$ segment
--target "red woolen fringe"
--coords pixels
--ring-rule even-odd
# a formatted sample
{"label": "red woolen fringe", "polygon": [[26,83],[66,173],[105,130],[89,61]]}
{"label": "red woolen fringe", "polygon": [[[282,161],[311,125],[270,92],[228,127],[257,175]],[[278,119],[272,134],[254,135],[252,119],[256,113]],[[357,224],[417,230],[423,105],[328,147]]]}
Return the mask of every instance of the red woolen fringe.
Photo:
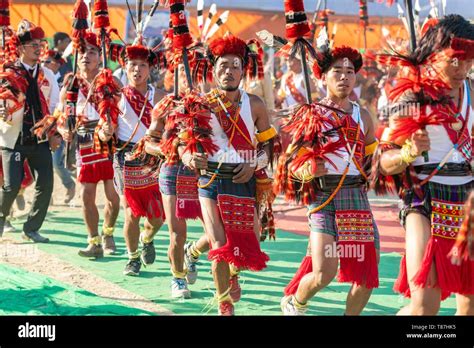
{"label": "red woolen fringe", "polygon": [[208,253],[208,259],[212,261],[222,262],[226,262],[233,265],[237,268],[241,270],[259,271],[266,268],[266,263],[270,260],[267,254],[261,251],[259,242],[254,232],[251,233],[247,232],[233,232],[229,233],[226,231],[227,242],[223,247],[211,250]]}
{"label": "red woolen fringe", "polygon": [[173,48],[178,51],[179,50],[183,50],[181,49],[186,48],[193,43],[193,39],[189,33],[186,33],[182,34],[174,34],[173,39]]}
{"label": "red woolen fringe", "polygon": [[158,184],[144,188],[136,189],[124,188],[124,196],[131,210],[134,217],[146,217],[150,219],[155,218],[164,218],[164,213],[162,199]]}
{"label": "red woolen fringe", "polygon": [[302,23],[292,24],[286,26],[286,37],[289,39],[295,39],[308,36],[310,33],[310,29],[307,21]]}
{"label": "red woolen fringe", "polygon": [[89,164],[83,164],[81,167],[79,176],[78,181],[82,183],[96,183],[107,180],[112,180],[114,176],[113,166],[112,165],[112,161],[108,160]]}
{"label": "red woolen fringe", "polygon": [[[459,266],[453,265],[448,257],[448,255],[453,245],[454,241],[446,238],[439,238],[435,236],[431,236],[426,249],[420,270],[417,273],[414,278],[415,284],[422,287],[431,286],[438,286],[443,290],[451,292],[458,293],[462,290],[461,270]],[[428,276],[433,263],[434,261],[437,274],[437,280],[438,284],[428,284],[429,277]]]}
{"label": "red woolen fringe", "polygon": [[351,245],[356,247],[360,246],[360,249],[363,250],[363,259],[361,262],[356,255],[356,257],[340,257],[340,266],[338,276],[338,282],[345,282],[354,283],[358,285],[363,285],[369,289],[378,287],[379,285],[378,268],[376,256],[376,249],[374,243],[350,241],[352,242],[340,242],[340,244]]}
{"label": "red woolen fringe", "polygon": [[0,26],[9,26],[10,24],[10,18],[6,16],[1,16],[0,19]]}
{"label": "red woolen fringe", "polygon": [[200,204],[199,200],[183,199],[177,198],[176,205],[176,217],[179,219],[195,219],[202,218],[202,213]]}
{"label": "red woolen fringe", "polygon": [[226,244],[220,248],[209,251],[208,256],[209,260],[220,262],[226,262],[233,265],[239,269],[247,269],[253,271],[259,271],[266,268],[266,264],[269,260],[269,256],[260,250],[260,243],[254,231],[253,224],[254,220],[255,200],[248,197],[239,197],[231,195],[218,194],[218,204],[225,231],[226,239]]}
{"label": "red woolen fringe", "polygon": [[106,28],[110,26],[109,16],[96,16],[94,19],[94,27],[97,28]]}
{"label": "red woolen fringe", "polygon": [[289,284],[285,287],[284,292],[285,296],[293,295],[296,294],[299,285],[302,278],[307,274],[311,273],[313,269],[312,268],[312,257],[307,255],[303,259],[298,270]]}
{"label": "red woolen fringe", "polygon": [[305,11],[304,4],[303,0],[285,0],[284,2],[285,14],[289,13],[290,12],[303,12]]}
{"label": "red woolen fringe", "polygon": [[[409,283],[408,279],[406,261],[406,255],[403,256],[400,262],[400,267],[399,274],[394,284],[393,290],[399,293],[407,298],[411,298],[411,291],[409,287]],[[441,299],[442,301],[449,297],[451,293],[448,291],[441,290]]]}
{"label": "red woolen fringe", "polygon": [[406,255],[403,255],[400,264],[399,274],[394,284],[393,290],[401,294],[405,297],[410,298],[411,294],[410,293],[408,278],[407,274],[406,259]]}

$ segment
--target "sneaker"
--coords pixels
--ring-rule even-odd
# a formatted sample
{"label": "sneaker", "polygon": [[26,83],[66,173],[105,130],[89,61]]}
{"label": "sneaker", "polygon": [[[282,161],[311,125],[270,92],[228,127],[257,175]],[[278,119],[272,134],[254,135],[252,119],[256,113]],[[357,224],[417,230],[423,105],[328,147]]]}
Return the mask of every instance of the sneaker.
{"label": "sneaker", "polygon": [[141,263],[140,259],[129,259],[127,263],[123,272],[124,275],[133,276],[139,276],[140,269],[141,267]]}
{"label": "sneaker", "polygon": [[191,293],[187,286],[187,283],[185,279],[175,278],[173,278],[171,282],[171,297],[174,298],[183,298],[187,299],[191,298]]}
{"label": "sneaker", "polygon": [[40,235],[38,231],[33,231],[31,232],[23,232],[22,234],[22,238],[25,240],[34,241],[32,242],[39,243],[48,243],[49,241],[49,239]]}
{"label": "sneaker", "polygon": [[303,316],[307,310],[307,305],[299,307],[295,306],[293,302],[295,298],[291,295],[292,296],[286,296],[282,298],[280,305],[281,305],[281,309],[284,315],[289,316]]}
{"label": "sneaker", "polygon": [[11,224],[9,220],[6,220],[4,224],[4,228],[3,231],[6,232],[15,232],[16,230]]}
{"label": "sneaker", "polygon": [[218,315],[223,316],[234,316],[234,306],[232,302],[228,301],[224,301],[219,303]]}
{"label": "sneaker", "polygon": [[69,204],[73,199],[75,195],[76,191],[76,188],[74,183],[70,188],[67,189],[66,196],[65,194],[64,204]]}
{"label": "sneaker", "polygon": [[236,275],[231,277],[229,282],[230,284],[230,292],[229,294],[232,299],[234,303],[239,301],[241,297],[241,287],[240,287],[238,279],[239,279],[238,275]]}
{"label": "sneaker", "polygon": [[111,234],[110,236],[102,235],[102,240],[104,252],[104,254],[108,255],[112,255],[116,253],[116,247],[114,239],[114,238]]}
{"label": "sneaker", "polygon": [[156,252],[153,241],[149,242],[151,243],[142,243],[141,260],[143,262],[144,266],[150,265],[154,263],[156,258]]}
{"label": "sneaker", "polygon": [[104,255],[104,251],[101,245],[92,244],[88,244],[87,248],[79,250],[78,255],[82,257],[91,258],[96,258],[94,259],[102,258]]}
{"label": "sneaker", "polygon": [[193,257],[190,252],[191,247],[193,243],[186,243],[185,246],[185,255],[184,259],[185,267],[187,268],[187,272],[186,279],[188,283],[189,284],[193,284],[196,282],[198,273],[197,268],[197,264],[198,258]]}

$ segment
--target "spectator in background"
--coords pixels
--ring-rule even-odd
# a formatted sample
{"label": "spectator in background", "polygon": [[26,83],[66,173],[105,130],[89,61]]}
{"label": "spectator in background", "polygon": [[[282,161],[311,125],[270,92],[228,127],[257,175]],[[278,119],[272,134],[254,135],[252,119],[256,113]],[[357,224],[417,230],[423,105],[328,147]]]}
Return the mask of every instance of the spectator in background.
{"label": "spectator in background", "polygon": [[[54,46],[54,50],[58,52],[62,56],[64,52],[71,42],[71,40],[68,34],[63,32],[56,32],[53,37]],[[73,59],[71,55],[69,55],[66,60],[65,64],[62,65],[59,70],[60,78],[58,82],[61,85],[65,75],[73,70],[72,67],[72,59]]]}
{"label": "spectator in background", "polygon": [[60,53],[54,50],[47,50],[42,57],[41,61],[44,67],[45,67],[49,69],[53,72],[58,82],[58,84],[61,79],[61,76],[59,71],[60,69],[66,62],[62,57]]}
{"label": "spectator in background", "polygon": [[[73,179],[73,174],[66,168],[65,161],[65,143],[62,139],[58,149],[52,153],[53,167],[67,191],[65,196],[64,203],[67,204],[75,197],[75,183]],[[57,81],[60,81],[62,78],[59,71],[67,62],[62,58],[60,53],[54,50],[48,50],[43,55],[41,59],[42,65],[52,71]],[[59,87],[57,93],[57,98],[59,101]],[[54,113],[54,109],[50,111]]]}

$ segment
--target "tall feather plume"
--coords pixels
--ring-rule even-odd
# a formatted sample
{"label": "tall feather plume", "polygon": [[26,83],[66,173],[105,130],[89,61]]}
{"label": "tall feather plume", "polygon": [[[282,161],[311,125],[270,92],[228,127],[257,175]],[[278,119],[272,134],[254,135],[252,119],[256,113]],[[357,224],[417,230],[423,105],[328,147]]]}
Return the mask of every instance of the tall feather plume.
{"label": "tall feather plume", "polygon": [[229,11],[224,11],[219,17],[218,19],[209,30],[205,36],[204,41],[205,42],[206,42],[218,31],[221,26],[227,22],[229,14]]}
{"label": "tall feather plume", "polygon": [[202,33],[201,40],[204,40],[204,38],[206,35],[212,21],[213,16],[217,13],[217,6],[214,2],[210,7],[209,11],[208,16],[206,19]]}
{"label": "tall feather plume", "polygon": [[204,0],[198,0],[197,3],[197,22],[200,35],[200,37],[203,37],[203,22],[204,22],[203,18]]}

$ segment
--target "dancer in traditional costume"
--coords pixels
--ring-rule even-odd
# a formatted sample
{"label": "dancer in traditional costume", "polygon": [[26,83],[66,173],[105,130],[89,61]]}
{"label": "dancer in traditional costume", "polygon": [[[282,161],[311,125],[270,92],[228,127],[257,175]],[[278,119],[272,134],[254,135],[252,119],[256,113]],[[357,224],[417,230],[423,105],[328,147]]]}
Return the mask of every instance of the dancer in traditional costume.
{"label": "dancer in traditional costume", "polygon": [[376,146],[372,119],[367,111],[349,99],[356,81],[356,74],[362,66],[362,58],[357,50],[345,46],[329,49],[328,42],[312,55],[312,48],[304,38],[309,31],[302,1],[285,1],[285,12],[295,12],[294,18],[287,18],[287,35],[293,55],[298,53],[298,46],[308,50],[315,59],[312,73],[327,86],[327,96],[318,103],[305,104],[294,113],[285,126],[294,139],[285,156],[280,157],[274,190],[285,195],[286,199],[307,205],[310,230],[310,248],[297,273],[286,289],[281,304],[284,315],[303,315],[308,307],[308,301],[319,291],[327,286],[335,277],[339,266],[338,281],[352,283],[347,299],[345,315],[359,315],[368,301],[373,288],[378,286],[378,270],[377,263],[379,244],[378,231],[368,202],[366,185],[367,175],[363,168],[367,157]]}
{"label": "dancer in traditional costume", "polygon": [[[158,56],[149,49],[141,44],[139,36],[137,43],[123,48],[121,60],[127,75],[128,85],[123,88],[119,108],[121,112],[118,118],[117,126],[110,130],[106,128],[107,123],[104,123],[100,137],[103,142],[107,143],[114,133],[117,139],[117,145],[114,156],[115,187],[117,191],[123,198],[125,214],[124,233],[129,258],[124,271],[124,275],[138,276],[142,263],[146,266],[154,263],[156,255],[153,238],[163,224],[164,216],[162,201],[157,179],[152,172],[146,170],[145,163],[150,160],[159,161],[155,158],[131,158],[130,154],[135,146],[146,134],[147,130],[151,123],[151,113],[154,106],[165,94],[148,84],[151,68],[158,64]],[[140,217],[145,217],[144,231],[140,233]],[[138,251],[139,239],[142,243],[142,251]]]}
{"label": "dancer in traditional costume", "polygon": [[390,96],[390,112],[389,127],[385,129],[374,166],[374,178],[373,185],[379,193],[398,192],[404,203],[399,216],[406,233],[406,251],[401,262],[399,275],[394,288],[403,295],[411,298],[410,304],[400,310],[399,314],[424,315],[434,315],[438,313],[441,302],[452,293],[456,293],[457,314],[474,315],[474,262],[466,258],[459,258],[459,264],[452,264],[449,255],[462,226],[464,211],[463,206],[473,185],[471,158],[473,120],[471,102],[474,95],[467,79],[474,56],[474,25],[459,15],[449,15],[427,30],[421,39],[418,48],[410,55],[395,54],[391,55],[379,55],[379,62],[402,67]]}
{"label": "dancer in traditional costume", "polygon": [[[32,129],[36,123],[47,117],[50,113],[48,102],[51,90],[51,82],[56,82],[48,80],[39,63],[44,37],[44,30],[23,18],[20,23],[16,34],[10,31],[5,37],[10,37],[9,41],[10,51],[13,55],[2,65],[2,77],[4,81],[0,92],[2,96],[1,117],[3,121],[0,128],[0,145],[2,149],[2,160],[4,181],[0,194],[1,211],[0,216],[0,236],[2,235],[6,217],[10,214],[11,207],[20,190],[24,173],[24,163],[26,159],[30,167],[35,173],[36,185],[32,209],[23,228],[23,238],[31,241],[44,243],[50,240],[40,235],[39,231],[44,221],[50,201],[53,188],[53,176],[51,154],[51,150],[55,150],[59,144],[60,138],[53,134],[45,138],[38,138]],[[9,12],[2,11],[2,16]]]}
{"label": "dancer in traditional costume", "polygon": [[[109,103],[110,107],[100,106],[105,101],[96,92],[95,83],[99,80],[100,72],[101,49],[98,35],[87,30],[78,40],[74,34],[75,48],[78,52],[78,72],[75,76],[71,75],[65,79],[62,95],[62,111],[69,117],[71,101],[77,112],[77,119],[76,123],[78,150],[77,154],[78,182],[82,185],[81,195],[83,207],[83,214],[88,234],[88,246],[84,249],[78,251],[80,256],[90,258],[101,258],[104,254],[114,254],[116,250],[113,234],[120,207],[120,198],[115,190],[113,181],[114,175],[112,154],[111,147],[99,139],[99,134],[102,130],[101,125],[101,114],[106,110],[116,112],[119,99],[116,95],[114,102]],[[104,219],[101,236],[99,234],[99,214],[96,202],[97,184],[103,181],[105,196]],[[57,127],[66,142],[73,142],[73,131],[70,127]],[[85,4],[79,0],[75,10],[84,11]],[[87,23],[87,7],[85,7],[85,17],[81,19]],[[112,122],[116,124],[116,115],[112,118]],[[110,124],[108,131],[112,128]]]}
{"label": "dancer in traditional costume", "polygon": [[[232,35],[220,39],[213,40],[209,45],[207,63],[209,67],[202,70],[198,67],[198,71],[212,71],[214,81],[218,87],[206,95],[206,108],[210,108],[210,143],[206,149],[199,144],[200,138],[192,133],[200,127],[185,130],[179,134],[185,145],[179,148],[182,161],[187,167],[200,170],[199,187],[199,197],[206,232],[212,246],[207,257],[214,263],[212,267],[219,306],[219,315],[234,315],[233,299],[230,294],[231,264],[236,271],[245,269],[256,271],[264,269],[269,258],[259,247],[259,223],[256,208],[263,200],[272,199],[271,186],[265,173],[265,169],[272,157],[273,139],[276,135],[276,131],[270,124],[265,105],[262,100],[239,89],[240,82],[245,73],[250,78],[261,77],[263,72],[261,48],[255,41],[246,42]],[[250,46],[255,44],[257,51]]]}
{"label": "dancer in traditional costume", "polygon": [[[194,62],[193,54],[183,53],[183,49],[188,49],[193,43],[187,24],[186,18],[179,15],[184,6],[184,1],[170,1],[170,27],[165,43],[167,47],[169,66],[167,71],[176,76],[174,93],[169,94],[153,108],[153,120],[148,130],[144,148],[147,153],[154,156],[163,156],[165,160],[159,170],[159,184],[163,199],[163,203],[170,235],[170,243],[168,251],[168,255],[171,265],[172,278],[171,283],[171,298],[191,298],[191,293],[187,285],[195,283],[197,276],[196,260],[189,251],[195,244],[185,245],[187,232],[186,220],[202,218],[197,188],[197,175],[195,170],[185,167],[179,158],[177,150],[180,124],[184,115],[181,110],[184,96],[199,93],[190,89],[183,62],[183,54],[187,54],[187,58]],[[203,244],[208,244],[206,239]]]}

